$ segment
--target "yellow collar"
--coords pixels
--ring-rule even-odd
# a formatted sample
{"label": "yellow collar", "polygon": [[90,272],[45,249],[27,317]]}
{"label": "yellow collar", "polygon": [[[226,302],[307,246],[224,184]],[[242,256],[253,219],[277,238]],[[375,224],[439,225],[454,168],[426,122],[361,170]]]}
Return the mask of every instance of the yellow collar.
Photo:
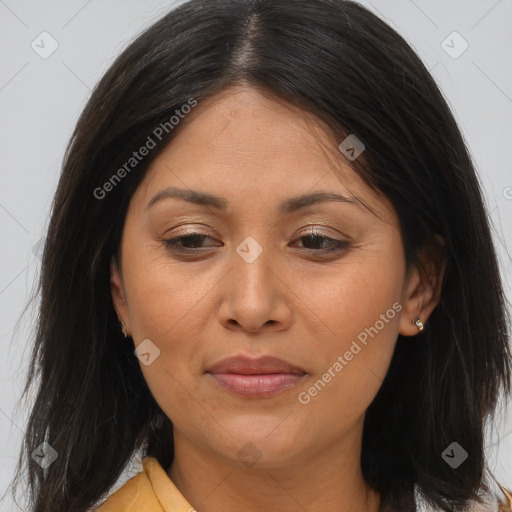
{"label": "yellow collar", "polygon": [[147,512],[194,512],[193,508],[183,496],[171,480],[155,457],[146,457],[143,461],[143,471],[133,477],[107,499],[100,507],[94,510],[98,512],[139,512],[143,510]]}

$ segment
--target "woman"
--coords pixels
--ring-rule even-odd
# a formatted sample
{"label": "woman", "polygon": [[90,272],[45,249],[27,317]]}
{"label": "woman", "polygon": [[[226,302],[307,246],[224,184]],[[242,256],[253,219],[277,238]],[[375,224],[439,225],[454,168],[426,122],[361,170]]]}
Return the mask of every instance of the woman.
{"label": "woman", "polygon": [[[500,392],[510,393],[511,367],[505,301],[487,216],[474,167],[449,107],[426,68],[402,37],[360,4],[342,0],[191,0],[170,12],[131,43],[99,82],[78,122],[65,158],[44,251],[41,282],[42,304],[28,385],[40,374],[39,394],[30,418],[24,446],[33,511],[183,511],[268,510],[383,511],[444,510],[510,510],[509,492],[491,478],[484,455],[484,425],[495,409]],[[113,494],[109,492],[138,449],[143,457],[143,469]]]}

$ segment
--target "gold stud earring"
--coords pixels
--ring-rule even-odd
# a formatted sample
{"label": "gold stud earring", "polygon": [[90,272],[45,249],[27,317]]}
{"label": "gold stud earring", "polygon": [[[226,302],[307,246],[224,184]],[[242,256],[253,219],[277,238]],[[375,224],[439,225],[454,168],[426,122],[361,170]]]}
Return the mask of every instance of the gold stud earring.
{"label": "gold stud earring", "polygon": [[424,327],[424,325],[419,318],[417,318],[411,322],[416,325],[418,329],[419,332],[423,331]]}

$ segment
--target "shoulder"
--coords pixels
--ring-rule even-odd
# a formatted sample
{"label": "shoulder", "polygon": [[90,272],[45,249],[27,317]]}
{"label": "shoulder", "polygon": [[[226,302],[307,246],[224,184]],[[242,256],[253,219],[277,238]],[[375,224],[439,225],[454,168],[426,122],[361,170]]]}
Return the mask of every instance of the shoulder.
{"label": "shoulder", "polygon": [[114,493],[108,497],[106,501],[93,510],[93,512],[139,512],[143,510],[146,512],[163,512],[163,509],[153,490],[151,483],[145,471],[142,471],[128,480],[125,484]]}
{"label": "shoulder", "polygon": [[498,499],[498,507],[499,505],[498,512],[512,512],[512,490],[508,489],[503,486],[497,481],[498,488],[499,486],[498,496],[497,501]]}

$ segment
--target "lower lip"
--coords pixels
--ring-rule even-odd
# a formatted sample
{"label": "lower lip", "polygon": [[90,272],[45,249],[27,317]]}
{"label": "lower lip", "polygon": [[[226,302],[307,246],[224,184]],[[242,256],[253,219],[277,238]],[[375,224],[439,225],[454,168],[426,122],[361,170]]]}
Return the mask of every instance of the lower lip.
{"label": "lower lip", "polygon": [[291,374],[287,373],[277,374],[260,374],[256,375],[228,374],[218,374],[210,374],[216,382],[226,389],[240,395],[248,397],[264,397],[271,396],[290,388],[296,385],[306,374]]}

